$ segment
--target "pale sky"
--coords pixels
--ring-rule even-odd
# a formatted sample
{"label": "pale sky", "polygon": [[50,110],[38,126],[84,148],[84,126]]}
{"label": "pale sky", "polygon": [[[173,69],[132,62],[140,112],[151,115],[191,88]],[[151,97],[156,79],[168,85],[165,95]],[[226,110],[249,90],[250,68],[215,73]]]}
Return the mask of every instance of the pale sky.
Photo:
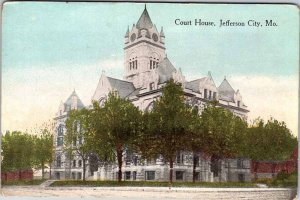
{"label": "pale sky", "polygon": [[[85,105],[89,105],[102,71],[105,70],[107,75],[122,79],[123,71],[123,52],[124,36],[128,26],[136,23],[144,8],[144,4],[134,3],[74,3],[52,2],[19,2],[17,3],[5,3],[3,11],[3,28],[2,77],[3,81],[2,94],[2,131],[11,130],[28,130],[53,118],[61,100],[65,101],[75,88]],[[298,11],[295,6],[269,5],[166,4],[152,4],[148,3],[147,8],[153,23],[157,25],[158,31],[162,25],[166,36],[166,50],[168,57],[176,68],[180,67],[187,80],[191,80],[205,76],[210,70],[218,87],[225,75],[235,90],[239,89],[250,112],[248,118],[253,119],[260,117],[266,120],[271,116],[281,121],[285,121],[294,134],[297,135],[298,91],[299,38]],[[245,22],[249,20],[264,21],[269,18],[277,23],[278,27],[218,27],[219,19]],[[215,22],[217,27],[181,26],[175,25],[174,19],[191,20],[198,19]]]}

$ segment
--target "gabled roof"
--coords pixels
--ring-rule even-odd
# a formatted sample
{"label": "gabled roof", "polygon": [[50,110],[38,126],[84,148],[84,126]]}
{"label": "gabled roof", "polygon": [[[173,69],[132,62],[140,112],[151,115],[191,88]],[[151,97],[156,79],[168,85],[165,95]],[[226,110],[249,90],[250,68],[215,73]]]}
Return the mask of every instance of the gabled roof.
{"label": "gabled roof", "polygon": [[226,78],[225,78],[218,88],[219,96],[220,99],[226,101],[234,102],[234,97],[235,91],[229,83]]}
{"label": "gabled roof", "polygon": [[121,98],[125,98],[126,97],[135,91],[135,88],[132,82],[125,81],[117,79],[110,77],[107,76],[107,78],[110,84],[113,89],[117,90]]}
{"label": "gabled roof", "polygon": [[203,77],[203,78],[198,79],[188,82],[186,82],[186,87],[187,89],[191,89],[192,91],[197,92],[199,93],[200,91],[200,84],[204,83],[207,77]]}
{"label": "gabled roof", "polygon": [[163,59],[158,65],[157,71],[159,76],[159,83],[163,83],[171,79],[174,72],[176,72],[176,68],[173,65],[169,60],[167,57]]}
{"label": "gabled roof", "polygon": [[152,28],[153,24],[151,20],[145,5],[145,8],[136,25],[137,28],[140,29],[148,29]]}
{"label": "gabled roof", "polygon": [[84,106],[84,105],[80,99],[75,91],[75,89],[73,92],[68,98],[64,104],[67,106],[71,106],[72,102],[72,98],[75,97],[77,98],[77,109],[79,108],[83,108]]}

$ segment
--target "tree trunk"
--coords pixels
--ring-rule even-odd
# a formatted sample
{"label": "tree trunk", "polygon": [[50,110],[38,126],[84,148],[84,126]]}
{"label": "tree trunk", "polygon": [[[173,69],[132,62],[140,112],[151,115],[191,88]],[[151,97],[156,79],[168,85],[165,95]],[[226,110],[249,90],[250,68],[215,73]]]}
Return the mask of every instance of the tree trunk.
{"label": "tree trunk", "polygon": [[228,167],[228,175],[227,182],[228,182],[232,181],[230,179],[230,164],[229,159],[227,159]]}
{"label": "tree trunk", "polygon": [[44,179],[44,164],[43,162],[41,168],[42,166],[42,179]]}
{"label": "tree trunk", "polygon": [[195,153],[193,153],[193,183],[195,183],[196,179],[196,166],[197,162],[196,164],[197,161]]}
{"label": "tree trunk", "polygon": [[82,160],[83,164],[83,181],[87,180],[86,179],[86,162],[84,161],[87,161],[83,158]]}
{"label": "tree trunk", "polygon": [[52,167],[51,169],[52,163],[50,163],[50,165],[48,166],[50,166],[49,179],[52,179],[52,175],[51,171]]}
{"label": "tree trunk", "polygon": [[172,184],[173,180],[173,160],[171,157],[170,161],[170,165],[169,176],[169,183]]}
{"label": "tree trunk", "polygon": [[221,175],[222,171],[222,160],[220,159],[218,159],[218,164],[219,178],[219,182],[221,182],[222,178],[222,173]]}
{"label": "tree trunk", "polygon": [[118,168],[118,182],[121,182],[122,178],[122,154],[123,152],[120,146],[119,148],[118,146],[117,150],[117,154],[118,166],[119,170]]}

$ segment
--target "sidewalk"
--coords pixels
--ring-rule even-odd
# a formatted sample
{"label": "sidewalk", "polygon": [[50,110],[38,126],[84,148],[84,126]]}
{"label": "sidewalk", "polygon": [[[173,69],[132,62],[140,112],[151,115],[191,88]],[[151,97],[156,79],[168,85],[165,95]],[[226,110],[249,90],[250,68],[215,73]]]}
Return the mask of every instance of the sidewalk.
{"label": "sidewalk", "polygon": [[44,185],[34,187],[26,186],[7,186],[2,189],[2,191],[5,197],[19,196],[48,197],[66,197],[72,198],[77,197],[88,198],[92,197],[102,199],[151,199],[155,200],[160,199],[201,199],[205,200],[228,199],[244,199],[255,200],[259,199],[268,200],[286,200],[293,199],[296,194],[296,189],[282,188],[184,188],[174,187],[170,188],[166,187],[48,187]]}

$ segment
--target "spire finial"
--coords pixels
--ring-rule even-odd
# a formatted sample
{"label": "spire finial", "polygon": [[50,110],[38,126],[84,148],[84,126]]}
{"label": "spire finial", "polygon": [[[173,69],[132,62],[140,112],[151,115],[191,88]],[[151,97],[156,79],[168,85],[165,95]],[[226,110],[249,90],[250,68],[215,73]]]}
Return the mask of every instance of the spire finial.
{"label": "spire finial", "polygon": [[226,74],[224,77],[224,80],[226,80]]}
{"label": "spire finial", "polygon": [[144,7],[145,11],[147,9],[146,6],[146,2],[145,5],[145,9]]}
{"label": "spire finial", "polygon": [[212,72],[208,71],[208,76],[211,77],[211,73]]}

